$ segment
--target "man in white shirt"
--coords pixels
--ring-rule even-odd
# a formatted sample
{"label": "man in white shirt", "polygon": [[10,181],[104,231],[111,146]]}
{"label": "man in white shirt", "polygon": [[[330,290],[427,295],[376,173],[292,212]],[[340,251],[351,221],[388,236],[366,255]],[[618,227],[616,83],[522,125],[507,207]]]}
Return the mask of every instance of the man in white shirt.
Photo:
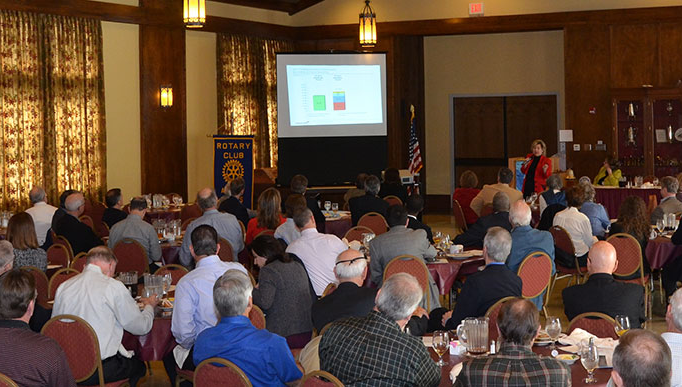
{"label": "man in white shirt", "polygon": [[[107,383],[129,378],[132,386],[147,372],[144,363],[124,348],[121,342],[124,330],[136,335],[145,335],[151,330],[154,318],[154,307],[158,302],[157,297],[141,298],[140,302],[145,306],[142,312],[123,283],[113,278],[118,260],[109,248],[102,245],[91,249],[88,253],[85,267],[82,273],[70,279],[59,286],[56,293],[54,307],[52,315],[71,314],[82,318],[91,325],[98,338],[103,368],[104,381]],[[84,384],[95,384],[99,381],[96,371]]]}
{"label": "man in white shirt", "polygon": [[297,228],[301,231],[301,237],[296,240],[289,245],[286,250],[287,253],[295,254],[303,262],[314,289],[317,296],[321,296],[328,284],[336,281],[334,270],[335,263],[337,256],[348,248],[344,242],[334,235],[328,234],[322,234],[317,231],[315,220],[313,215],[309,208],[304,208],[295,212],[293,217]]}
{"label": "man in white shirt", "polygon": [[670,297],[670,303],[667,308],[666,318],[667,326],[667,332],[662,333],[661,336],[667,343],[672,353],[672,374],[671,387],[682,387],[682,291],[678,290]]}
{"label": "man in white shirt", "polygon": [[565,229],[569,234],[575,250],[575,254],[581,267],[587,265],[587,255],[592,245],[598,241],[596,237],[592,235],[592,228],[588,217],[579,211],[584,201],[585,195],[583,186],[579,185],[570,188],[566,194],[567,202],[569,207],[557,213],[554,218],[553,223],[554,226],[559,226]]}
{"label": "man in white shirt", "polygon": [[296,211],[307,207],[306,199],[300,194],[291,193],[286,199],[285,206],[287,217],[286,221],[275,229],[274,237],[282,240],[288,245],[290,244],[301,236],[301,232],[296,226],[293,217],[293,215]]}
{"label": "man in white shirt", "polygon": [[46,203],[45,198],[46,194],[43,188],[35,185],[29,192],[29,198],[33,206],[25,211],[33,218],[38,244],[42,246],[45,241],[47,233],[51,226],[52,218],[57,208]]}
{"label": "man in white shirt", "polygon": [[502,166],[498,172],[497,184],[484,185],[480,192],[478,194],[471,202],[470,207],[476,214],[480,216],[482,210],[485,205],[491,205],[495,194],[499,192],[503,192],[507,194],[511,203],[513,203],[524,198],[522,192],[514,188],[509,185],[513,178],[513,172],[508,168]]}

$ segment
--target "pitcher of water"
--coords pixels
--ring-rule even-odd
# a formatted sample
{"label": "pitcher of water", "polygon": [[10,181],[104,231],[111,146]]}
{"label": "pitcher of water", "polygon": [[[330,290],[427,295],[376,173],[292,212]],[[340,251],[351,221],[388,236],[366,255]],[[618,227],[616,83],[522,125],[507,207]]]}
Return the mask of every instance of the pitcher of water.
{"label": "pitcher of water", "polygon": [[473,356],[479,356],[487,354],[489,350],[488,335],[488,326],[489,322],[488,317],[470,317],[463,320],[461,324],[457,328],[457,335],[460,342],[462,344],[466,347],[469,354]]}

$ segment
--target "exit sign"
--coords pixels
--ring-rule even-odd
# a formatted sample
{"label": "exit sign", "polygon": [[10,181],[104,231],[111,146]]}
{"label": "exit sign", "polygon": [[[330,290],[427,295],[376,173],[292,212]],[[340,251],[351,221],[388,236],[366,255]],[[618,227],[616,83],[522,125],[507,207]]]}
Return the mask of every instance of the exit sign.
{"label": "exit sign", "polygon": [[484,7],[483,3],[469,3],[469,16],[483,16],[484,14]]}

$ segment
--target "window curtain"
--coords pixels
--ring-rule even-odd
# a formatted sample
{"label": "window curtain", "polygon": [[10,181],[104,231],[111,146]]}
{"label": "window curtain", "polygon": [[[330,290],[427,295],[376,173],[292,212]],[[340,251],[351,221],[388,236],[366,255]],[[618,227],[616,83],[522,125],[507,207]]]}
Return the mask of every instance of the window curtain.
{"label": "window curtain", "polygon": [[59,193],[66,189],[82,190],[86,196],[98,200],[102,198],[106,185],[106,164],[101,22],[94,20],[0,10],[0,134],[3,144],[0,165],[3,175],[0,200],[2,208],[18,211],[29,206],[28,191],[35,185],[44,186],[51,204],[57,203]]}
{"label": "window curtain", "polygon": [[277,167],[277,115],[276,52],[293,52],[293,43],[289,41],[268,39],[238,35],[219,34],[217,46],[218,70],[218,112],[219,134],[236,135],[254,135],[254,151],[256,167],[261,168]]}

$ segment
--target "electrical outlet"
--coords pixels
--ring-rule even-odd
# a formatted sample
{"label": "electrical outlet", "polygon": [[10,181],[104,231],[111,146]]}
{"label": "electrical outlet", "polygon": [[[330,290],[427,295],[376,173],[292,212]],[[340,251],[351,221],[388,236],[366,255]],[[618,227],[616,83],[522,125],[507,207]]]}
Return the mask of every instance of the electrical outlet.
{"label": "electrical outlet", "polygon": [[573,151],[580,151],[581,147],[580,144],[573,144]]}

